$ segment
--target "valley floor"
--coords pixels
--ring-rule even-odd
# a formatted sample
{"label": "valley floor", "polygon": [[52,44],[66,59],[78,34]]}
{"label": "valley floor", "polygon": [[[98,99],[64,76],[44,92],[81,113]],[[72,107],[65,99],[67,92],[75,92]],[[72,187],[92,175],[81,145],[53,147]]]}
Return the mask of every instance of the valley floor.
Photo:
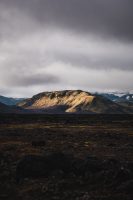
{"label": "valley floor", "polygon": [[[133,115],[36,115],[11,115],[13,114],[5,115],[0,114],[0,199],[15,200],[86,200],[129,200],[133,199]],[[56,152],[60,152],[74,156],[76,161],[77,173],[73,171],[67,174],[60,171],[52,172],[51,175],[44,177],[27,177],[20,183],[16,183],[16,169],[19,161],[26,155],[39,155],[43,156]],[[92,163],[92,159],[95,170],[90,167],[90,162]],[[85,162],[88,157],[90,161]],[[96,167],[100,164],[100,168]]]}

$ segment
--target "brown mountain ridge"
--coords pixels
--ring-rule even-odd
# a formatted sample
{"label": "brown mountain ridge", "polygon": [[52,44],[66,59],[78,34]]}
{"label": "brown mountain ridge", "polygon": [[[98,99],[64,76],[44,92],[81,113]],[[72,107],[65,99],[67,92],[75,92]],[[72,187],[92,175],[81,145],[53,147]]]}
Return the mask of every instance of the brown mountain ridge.
{"label": "brown mountain ridge", "polygon": [[131,113],[133,112],[129,109],[124,107],[102,96],[94,94],[80,90],[65,90],[63,91],[45,92],[37,94],[31,98],[25,100],[18,104],[18,106],[24,109],[35,112],[48,113],[52,114],[53,113],[59,114],[62,113],[69,113],[90,114],[88,113],[95,114],[122,114]]}

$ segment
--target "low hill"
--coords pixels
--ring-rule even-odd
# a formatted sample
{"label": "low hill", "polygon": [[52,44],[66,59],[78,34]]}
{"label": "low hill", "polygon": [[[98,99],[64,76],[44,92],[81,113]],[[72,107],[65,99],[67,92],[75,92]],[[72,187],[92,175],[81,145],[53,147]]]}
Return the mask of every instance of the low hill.
{"label": "low hill", "polygon": [[0,102],[7,105],[15,105],[24,100],[24,98],[16,98],[1,96],[0,94]]}
{"label": "low hill", "polygon": [[25,113],[26,111],[22,108],[15,106],[9,106],[4,104],[0,102],[0,113]]}

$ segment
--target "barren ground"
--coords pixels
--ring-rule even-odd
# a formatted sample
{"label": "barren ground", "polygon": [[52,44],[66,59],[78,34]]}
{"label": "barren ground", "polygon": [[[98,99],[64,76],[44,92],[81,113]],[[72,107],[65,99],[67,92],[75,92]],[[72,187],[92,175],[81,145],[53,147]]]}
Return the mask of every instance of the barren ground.
{"label": "barren ground", "polygon": [[[133,115],[0,115],[0,200],[56,200],[124,200],[129,200],[133,199]],[[72,172],[66,175],[58,172],[47,177],[27,178],[24,179],[21,184],[16,183],[16,168],[19,161],[26,155],[42,155],[44,156],[51,152],[60,152],[73,155],[76,159],[84,159],[88,156],[94,156],[103,163],[108,162],[107,168],[93,173],[89,172],[83,175],[79,175]],[[114,160],[119,163],[120,169],[111,166],[111,160]],[[41,144],[37,146],[33,145],[35,141],[44,141],[44,145]],[[77,163],[79,166],[81,163]],[[121,173],[120,170],[124,170]]]}

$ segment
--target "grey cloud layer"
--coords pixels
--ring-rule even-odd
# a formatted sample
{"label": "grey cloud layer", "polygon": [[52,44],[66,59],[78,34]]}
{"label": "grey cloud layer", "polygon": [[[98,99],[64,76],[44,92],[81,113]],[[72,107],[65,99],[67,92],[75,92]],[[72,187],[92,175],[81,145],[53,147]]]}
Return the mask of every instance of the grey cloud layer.
{"label": "grey cloud layer", "polygon": [[59,78],[55,77],[57,76],[46,74],[34,74],[21,76],[23,75],[19,74],[21,75],[16,74],[18,75],[13,75],[12,78],[8,79],[9,78],[5,79],[7,85],[8,84],[11,86],[18,87],[22,86],[20,87],[27,87],[37,85],[43,85],[51,83],[51,84],[58,83],[59,83]]}
{"label": "grey cloud layer", "polygon": [[[0,0],[0,72],[0,93],[24,96],[28,94],[27,90],[32,94],[45,90],[78,88],[90,90],[132,90],[133,82],[132,78],[133,74],[133,28],[132,24],[133,14],[133,0],[25,0]],[[16,93],[10,88],[15,87]]]}
{"label": "grey cloud layer", "polygon": [[[24,1],[20,0],[1,0],[1,2],[7,9],[11,7],[15,8],[19,11],[22,12],[29,17],[34,19],[39,25],[43,26],[51,24],[53,26],[60,26],[63,28],[69,28],[81,32],[86,33],[91,32],[97,34],[109,35],[113,37],[122,38],[126,40],[133,40],[133,28],[132,24],[133,14],[132,10],[133,10],[133,0],[53,0],[28,0]],[[14,11],[11,17],[15,14]]]}

